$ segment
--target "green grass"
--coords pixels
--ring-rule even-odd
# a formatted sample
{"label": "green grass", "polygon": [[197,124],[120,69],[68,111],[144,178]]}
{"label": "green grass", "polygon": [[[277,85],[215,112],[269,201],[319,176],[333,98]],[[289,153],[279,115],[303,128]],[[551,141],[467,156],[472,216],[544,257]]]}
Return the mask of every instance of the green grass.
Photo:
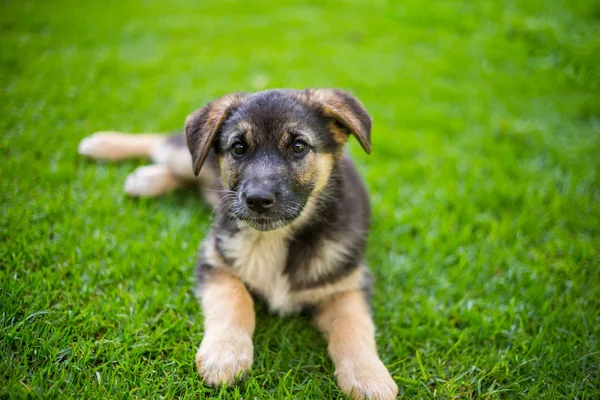
{"label": "green grass", "polygon": [[237,387],[217,390],[204,387],[195,372],[194,353],[202,338],[202,313],[192,293],[196,248],[208,229],[210,210],[193,192],[179,192],[154,200],[131,200],[122,194],[123,179],[140,163],[95,164],[76,155],[79,139],[96,130],[169,131],[180,128],[186,115],[212,98],[232,91],[282,87],[340,87],[354,91],[374,117],[373,156],[363,155],[354,140],[350,146],[371,189],[374,218],[367,258],[376,278],[373,306],[380,354],[407,398],[600,398],[600,4],[596,1],[496,1],[308,2],[284,5],[280,2],[116,1],[2,1],[0,8],[0,155],[0,397],[87,398],[219,397],[324,399],[343,397],[336,388],[325,342],[305,318],[276,318],[259,305],[253,373]]}

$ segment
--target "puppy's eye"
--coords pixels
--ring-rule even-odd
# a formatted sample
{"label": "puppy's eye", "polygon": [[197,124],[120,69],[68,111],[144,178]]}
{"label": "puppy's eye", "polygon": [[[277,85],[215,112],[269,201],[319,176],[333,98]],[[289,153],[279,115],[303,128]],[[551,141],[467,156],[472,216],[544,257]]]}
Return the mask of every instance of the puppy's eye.
{"label": "puppy's eye", "polygon": [[234,155],[241,155],[247,152],[247,148],[243,143],[238,141],[239,142],[234,143],[232,147],[232,151]]}
{"label": "puppy's eye", "polygon": [[307,143],[302,140],[297,139],[293,142],[291,150],[297,155],[301,155],[307,151],[308,147]]}

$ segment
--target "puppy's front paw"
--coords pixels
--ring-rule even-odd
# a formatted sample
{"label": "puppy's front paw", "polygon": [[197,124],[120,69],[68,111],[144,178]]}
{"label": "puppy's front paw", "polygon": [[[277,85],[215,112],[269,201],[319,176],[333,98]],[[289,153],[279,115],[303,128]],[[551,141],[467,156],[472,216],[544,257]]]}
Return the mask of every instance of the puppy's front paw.
{"label": "puppy's front paw", "polygon": [[372,400],[376,399],[381,400],[396,399],[398,394],[398,388],[384,364],[375,356],[369,356],[356,359],[349,359],[342,362],[338,367],[336,373],[338,384],[343,392],[355,399],[368,399]]}
{"label": "puppy's front paw", "polygon": [[253,346],[251,338],[247,335],[243,334],[230,334],[219,337],[205,338],[202,342],[196,356],[196,363],[199,373],[204,379],[206,383],[212,386],[234,383],[240,375],[244,375],[250,370],[253,360]]}

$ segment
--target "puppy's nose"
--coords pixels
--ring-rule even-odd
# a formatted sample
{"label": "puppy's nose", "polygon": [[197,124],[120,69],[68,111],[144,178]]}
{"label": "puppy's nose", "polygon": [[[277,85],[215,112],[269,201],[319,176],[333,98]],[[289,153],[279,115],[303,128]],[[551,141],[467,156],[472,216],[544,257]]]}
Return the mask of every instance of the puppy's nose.
{"label": "puppy's nose", "polygon": [[252,191],[248,191],[245,198],[246,203],[249,209],[255,212],[260,213],[265,212],[273,206],[275,202],[275,195],[274,193],[262,190],[254,190]]}

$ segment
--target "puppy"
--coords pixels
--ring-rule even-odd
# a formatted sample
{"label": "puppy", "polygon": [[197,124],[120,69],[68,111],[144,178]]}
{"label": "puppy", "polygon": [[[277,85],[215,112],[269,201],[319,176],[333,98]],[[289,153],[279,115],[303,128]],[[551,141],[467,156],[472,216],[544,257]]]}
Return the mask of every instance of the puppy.
{"label": "puppy", "polygon": [[308,309],[328,341],[328,351],[335,365],[337,381],[343,391],[354,398],[396,399],[398,388],[377,353],[369,304],[370,276],[363,259],[370,218],[370,209],[366,189],[343,147],[351,134],[355,137],[366,152],[370,153],[371,118],[358,100],[347,92],[330,89],[302,90],[273,90],[251,94],[236,93],[219,98],[190,115],[185,122],[185,134],[172,137],[152,134],[130,135],[112,132],[99,132],[83,140],[79,147],[80,153],[93,158],[115,160],[133,157],[150,157],[156,164],[139,168],[126,179],[125,191],[132,196],[156,196],[190,183],[199,185],[205,196],[215,209],[215,220],[210,233],[202,244],[197,269],[197,291],[204,313],[204,337],[196,356],[197,371],[209,385],[229,384],[251,369],[253,358],[252,336],[256,325],[252,293],[265,299],[272,311],[283,315]]}

